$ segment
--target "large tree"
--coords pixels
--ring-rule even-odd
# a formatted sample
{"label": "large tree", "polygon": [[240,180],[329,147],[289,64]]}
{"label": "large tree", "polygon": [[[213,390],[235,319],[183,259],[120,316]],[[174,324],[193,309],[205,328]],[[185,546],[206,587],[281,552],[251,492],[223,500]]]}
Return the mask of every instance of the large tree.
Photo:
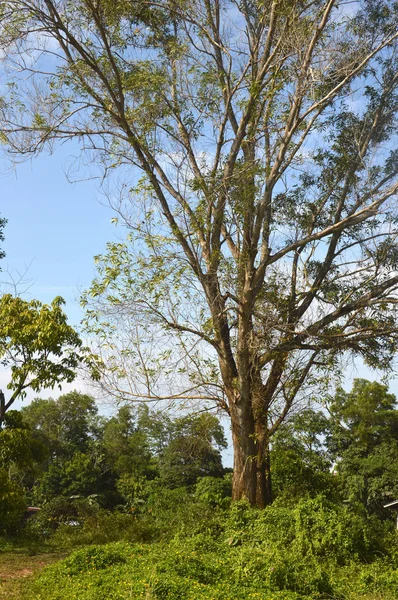
{"label": "large tree", "polygon": [[[11,77],[1,104],[1,135],[13,156],[29,157],[55,141],[77,138],[108,176],[110,198],[130,227],[130,243],[111,246],[90,294],[110,304],[121,318],[122,362],[131,351],[129,367],[150,361],[142,370],[146,389],[129,387],[132,397],[159,398],[167,373],[153,377],[159,365],[170,358],[169,348],[158,341],[159,331],[175,334],[173,353],[190,386],[164,396],[213,398],[230,416],[234,448],[233,496],[264,506],[271,498],[269,440],[307,388],[334,368],[341,354],[362,356],[369,365],[388,369],[397,346],[396,314],[397,260],[395,207],[398,169],[395,131],[397,100],[397,3],[387,0],[364,0],[349,4],[332,0],[191,0],[128,1],[114,0],[0,0],[0,40]],[[123,337],[132,320],[137,330],[136,340]],[[112,186],[121,182],[119,197]]]}

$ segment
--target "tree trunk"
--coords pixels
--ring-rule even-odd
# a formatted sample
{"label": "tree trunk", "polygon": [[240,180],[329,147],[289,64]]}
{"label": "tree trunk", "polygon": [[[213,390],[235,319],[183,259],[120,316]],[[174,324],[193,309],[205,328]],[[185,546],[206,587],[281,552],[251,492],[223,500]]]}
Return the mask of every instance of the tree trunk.
{"label": "tree trunk", "polygon": [[233,490],[232,495],[233,500],[247,499],[250,504],[259,508],[264,508],[272,502],[272,491],[270,461],[269,442],[266,428],[263,423],[255,422],[250,409],[246,411],[237,411],[233,416],[232,436],[233,440],[234,456]]}
{"label": "tree trunk", "polygon": [[267,427],[262,423],[256,422],[256,438],[257,444],[256,467],[257,486],[256,499],[256,506],[259,508],[264,508],[272,502],[272,487],[271,474],[270,451]]}
{"label": "tree trunk", "polygon": [[5,412],[5,398],[3,393],[1,389],[0,392],[0,428],[1,430],[2,426],[4,420]]}

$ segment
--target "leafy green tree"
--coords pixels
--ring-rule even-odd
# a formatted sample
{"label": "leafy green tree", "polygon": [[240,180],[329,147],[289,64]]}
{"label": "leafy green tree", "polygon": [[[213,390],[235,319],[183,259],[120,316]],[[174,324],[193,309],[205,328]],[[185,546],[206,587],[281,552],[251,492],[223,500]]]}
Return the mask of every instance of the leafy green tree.
{"label": "leafy green tree", "polygon": [[[396,195],[398,190],[396,137],[397,77],[397,3],[393,0],[360,0],[349,14],[338,0],[250,0],[240,3],[227,0],[132,2],[106,0],[1,0],[0,43],[11,67],[0,114],[1,137],[13,156],[29,157],[56,140],[78,139],[107,173],[119,173],[108,181],[123,181],[120,190],[111,190],[110,199],[131,230],[127,244],[111,244],[107,255],[98,258],[99,274],[86,299],[99,299],[89,315],[91,332],[98,332],[104,355],[104,381],[116,396],[139,399],[208,400],[227,412],[231,420],[234,449],[233,495],[264,507],[271,499],[270,440],[309,385],[331,375],[344,352],[362,356],[369,365],[387,369],[397,349],[396,309],[397,261]],[[122,331],[111,344],[116,322]]]}
{"label": "leafy green tree", "polygon": [[5,367],[11,369],[11,379],[7,387],[12,392],[10,398],[6,401],[1,391],[2,401],[0,407],[0,426],[8,409],[12,406],[16,399],[25,397],[27,387],[37,392],[44,388],[59,386],[64,381],[70,382],[74,380],[76,368],[83,357],[82,343],[77,333],[67,322],[67,318],[61,307],[64,302],[62,298],[56,297],[50,305],[43,305],[38,300],[27,301],[9,294],[4,294],[0,299],[0,362]]}
{"label": "leafy green tree", "polygon": [[[101,431],[102,425],[94,399],[91,396],[75,391],[60,396],[57,400],[37,398],[29,405],[22,409],[23,418],[48,450],[48,455],[41,465],[41,472],[37,474],[33,487],[33,494],[36,502],[47,501],[58,495],[85,494],[89,489],[91,493],[103,492],[103,482],[106,474],[110,469],[105,465],[104,452],[101,446]],[[113,490],[114,484],[113,479],[110,485]],[[72,483],[75,478],[76,484]]]}
{"label": "leafy green tree", "polygon": [[152,453],[156,456],[158,456],[162,454],[172,438],[174,433],[174,421],[167,410],[151,410],[146,404],[137,406],[137,425],[139,429],[145,433]]}
{"label": "leafy green tree", "polygon": [[342,387],[338,388],[335,395],[331,399],[328,405],[328,409],[331,417],[332,429],[328,442],[329,447],[336,457],[340,455],[350,447],[356,447],[359,452],[367,453],[387,438],[398,438],[398,414],[395,395],[388,392],[388,386],[376,382],[372,382],[362,379],[355,379],[351,392],[346,392]]}
{"label": "leafy green tree", "polygon": [[61,395],[57,400],[49,399],[36,399],[21,411],[25,421],[49,451],[41,466],[41,473],[37,475],[32,491],[34,499],[39,502],[48,501],[55,497],[77,495],[85,496],[93,494],[102,495],[106,505],[109,496],[115,493],[115,470],[107,459],[106,452],[102,442],[104,425],[103,419],[98,416],[98,410],[93,397],[76,391]]}
{"label": "leafy green tree", "polygon": [[11,410],[5,415],[4,426],[0,431],[0,532],[15,533],[22,522],[22,517],[27,505],[26,491],[34,480],[34,473],[36,465],[44,460],[47,453],[46,447],[34,434],[23,420],[21,413],[17,411]]}
{"label": "leafy green tree", "polygon": [[382,505],[398,498],[398,467],[396,459],[398,455],[398,413],[395,395],[388,393],[387,385],[356,378],[350,393],[338,388],[328,407],[330,414],[330,427],[327,439],[327,444],[330,454],[336,460],[335,468],[341,488],[346,499],[354,503],[362,503],[369,512],[375,512],[382,517],[388,515]]}
{"label": "leafy green tree", "polygon": [[191,415],[173,419],[164,411],[152,411],[145,407],[139,407],[137,411],[128,406],[123,406],[116,416],[108,420],[104,427],[104,447],[114,469],[123,480],[122,487],[135,484],[139,486],[143,478],[147,479],[160,478],[159,484],[172,488],[192,485],[201,476],[222,476],[224,472],[221,457],[221,450],[227,446],[222,427],[217,418],[209,414]]}
{"label": "leafy green tree", "polygon": [[27,506],[26,500],[22,488],[15,482],[10,479],[6,469],[0,466],[0,532],[13,533],[15,534],[22,522],[22,518]]}
{"label": "leafy green tree", "polygon": [[91,443],[100,435],[101,423],[98,417],[98,410],[93,397],[76,391],[61,395],[57,400],[36,398],[27,406],[22,409],[24,421],[42,437],[54,457],[71,456],[77,451],[85,452]]}
{"label": "leafy green tree", "polygon": [[84,453],[77,451],[74,455],[64,460],[56,459],[49,464],[48,468],[40,479],[34,491],[35,497],[43,501],[47,501],[59,496],[69,497],[72,496],[81,496],[85,497],[95,494],[100,494],[108,490],[104,490],[103,481],[103,476],[108,470],[89,452]]}
{"label": "leafy green tree", "polygon": [[3,468],[9,469],[12,464],[16,465],[19,469],[32,467],[34,462],[41,462],[47,455],[48,450],[43,442],[34,433],[24,420],[20,412],[11,410],[7,413],[4,420],[4,426],[0,431],[0,461]]}
{"label": "leafy green tree", "polygon": [[103,445],[108,459],[113,469],[119,477],[125,475],[130,475],[137,479],[144,477],[153,478],[156,473],[156,469],[153,459],[153,455],[150,449],[149,442],[146,432],[137,423],[137,417],[130,406],[123,406],[119,410],[116,416],[111,418],[105,423],[103,431]]}

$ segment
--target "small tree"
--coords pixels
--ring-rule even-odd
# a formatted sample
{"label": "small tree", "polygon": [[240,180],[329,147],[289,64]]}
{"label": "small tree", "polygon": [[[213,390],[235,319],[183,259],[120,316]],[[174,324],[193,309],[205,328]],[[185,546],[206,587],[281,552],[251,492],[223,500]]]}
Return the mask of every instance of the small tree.
{"label": "small tree", "polygon": [[[372,366],[388,368],[397,349],[396,302],[398,252],[396,242],[397,152],[396,148],[397,70],[397,3],[391,0],[362,0],[351,5],[351,14],[339,0],[194,0],[124,1],[102,0],[0,0],[0,41],[11,75],[1,105],[1,135],[13,156],[30,156],[56,140],[78,139],[104,167],[105,175],[117,172],[126,179],[119,198],[112,188],[110,198],[131,229],[132,248],[115,244],[102,262],[102,274],[90,292],[112,306],[122,319],[122,333],[133,319],[141,327],[129,366],[124,362],[133,345],[123,337],[118,376],[112,383],[121,394],[120,374],[148,360],[142,371],[146,388],[128,390],[134,398],[211,398],[230,416],[234,448],[233,495],[263,507],[271,498],[269,450],[271,437],[309,386],[334,370],[343,352],[362,357]],[[164,365],[170,357],[170,346],[161,352],[155,338],[153,362],[144,341],[159,331],[174,333],[173,354],[190,380],[185,392],[162,394]],[[93,330],[102,331],[102,344],[108,345],[108,319],[101,325],[94,310]]]}
{"label": "small tree", "polygon": [[67,318],[61,307],[64,302],[60,297],[55,298],[50,305],[43,305],[38,300],[29,301],[7,294],[0,298],[0,359],[2,366],[11,370],[11,378],[7,388],[12,391],[8,401],[0,391],[2,401],[0,405],[0,427],[6,412],[18,398],[25,398],[28,387],[37,392],[44,388],[51,388],[64,382],[72,382],[75,377],[75,371],[83,357],[82,343],[77,333],[67,322]]}
{"label": "small tree", "polygon": [[167,487],[177,487],[195,484],[200,477],[209,476],[220,477],[224,474],[221,456],[221,450],[226,448],[227,444],[224,435],[223,429],[216,417],[208,414],[190,415],[176,419],[172,423],[169,442],[158,457],[158,466],[161,480]]}

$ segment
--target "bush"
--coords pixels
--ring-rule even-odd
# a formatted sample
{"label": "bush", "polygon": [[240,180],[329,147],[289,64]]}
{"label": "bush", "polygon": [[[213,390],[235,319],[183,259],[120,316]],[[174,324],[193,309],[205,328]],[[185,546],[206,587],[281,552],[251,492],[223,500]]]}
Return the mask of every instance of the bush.
{"label": "bush", "polygon": [[66,572],[70,575],[75,575],[95,570],[104,569],[119,564],[123,564],[127,562],[126,553],[130,547],[122,544],[110,546],[92,546],[75,551],[72,555],[63,561],[63,565]]}
{"label": "bush", "polygon": [[225,535],[229,538],[231,545],[249,543],[273,549],[278,548],[284,552],[287,548],[299,557],[313,556],[319,559],[326,559],[339,564],[346,564],[359,557],[371,559],[388,550],[382,542],[387,539],[386,535],[391,527],[390,523],[382,523],[375,518],[329,501],[322,494],[314,498],[302,498],[296,503],[287,504],[282,499],[278,499],[263,511],[259,511],[250,507],[244,502],[234,503],[226,521]]}
{"label": "bush", "polygon": [[86,520],[95,516],[99,510],[99,506],[95,498],[91,497],[87,498],[74,498],[62,496],[57,496],[44,504],[39,513],[32,518],[29,524],[29,528],[31,531],[44,536],[47,536],[58,529],[61,525],[68,525],[74,528],[82,525]]}
{"label": "bush", "polygon": [[228,473],[222,478],[217,478],[208,476],[200,478],[196,484],[195,489],[195,496],[197,500],[211,506],[216,506],[226,508],[230,505],[232,492],[232,474]]}
{"label": "bush", "polygon": [[[76,551],[68,558],[48,568],[32,583],[27,597],[35,600],[40,597],[50,600],[106,600],[175,600],[226,600],[237,599],[270,600],[270,588],[263,585],[259,588],[256,581],[251,584],[228,578],[229,571],[226,565],[228,561],[225,551],[218,555],[213,552],[201,552],[205,539],[187,539],[173,542],[169,544],[154,544],[146,546],[123,544],[111,544],[104,547],[95,546]],[[277,590],[271,594],[274,600],[303,600],[294,592]]]}
{"label": "bush", "polygon": [[53,543],[59,546],[66,547],[96,544],[103,544],[122,540],[132,542],[147,542],[152,540],[155,536],[156,531],[151,522],[144,519],[137,519],[134,515],[117,512],[111,512],[101,509],[98,513],[86,519],[78,526],[73,526],[65,524],[60,526],[57,530],[52,539]]}
{"label": "bush", "polygon": [[26,500],[23,492],[19,486],[10,479],[6,470],[0,468],[0,533],[15,533],[22,528],[23,520],[23,516],[26,510],[27,506]]}

